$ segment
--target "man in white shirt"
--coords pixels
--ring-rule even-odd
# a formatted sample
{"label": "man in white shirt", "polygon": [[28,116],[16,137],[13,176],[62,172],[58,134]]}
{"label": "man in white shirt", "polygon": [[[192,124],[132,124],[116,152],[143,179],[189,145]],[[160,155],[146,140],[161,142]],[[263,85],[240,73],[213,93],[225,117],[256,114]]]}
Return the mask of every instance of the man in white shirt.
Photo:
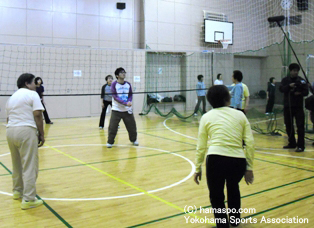
{"label": "man in white shirt", "polygon": [[137,138],[137,129],[135,119],[133,113],[132,106],[133,94],[131,84],[125,80],[126,75],[126,71],[121,67],[116,69],[115,74],[117,80],[111,84],[112,100],[112,110],[111,117],[109,125],[109,131],[107,144],[107,148],[112,148],[118,129],[119,123],[122,118],[127,130],[129,135],[129,139],[135,147],[139,145]]}
{"label": "man in white shirt", "polygon": [[18,89],[9,99],[6,104],[7,120],[7,128],[6,135],[11,154],[13,169],[12,175],[13,183],[13,199],[16,200],[23,198],[20,208],[24,210],[37,207],[42,205],[44,201],[36,199],[36,183],[38,172],[38,147],[42,146],[45,142],[44,135],[42,113],[44,108],[36,91],[36,86],[34,82],[35,76],[28,73],[24,73],[18,78],[17,83]]}

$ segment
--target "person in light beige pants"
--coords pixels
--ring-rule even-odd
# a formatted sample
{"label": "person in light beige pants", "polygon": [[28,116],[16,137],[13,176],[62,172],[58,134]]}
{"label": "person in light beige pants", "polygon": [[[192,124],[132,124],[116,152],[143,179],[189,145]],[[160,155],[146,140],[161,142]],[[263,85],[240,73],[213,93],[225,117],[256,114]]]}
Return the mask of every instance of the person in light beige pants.
{"label": "person in light beige pants", "polygon": [[18,89],[8,100],[6,105],[7,119],[7,140],[11,153],[13,169],[12,175],[13,183],[13,199],[18,200],[22,198],[21,209],[25,210],[37,207],[43,205],[43,201],[36,198],[36,182],[38,174],[38,147],[42,146],[45,142],[43,126],[42,113],[44,108],[36,91],[36,86],[34,82],[35,76],[28,73],[24,73],[18,78],[17,83]]}
{"label": "person in light beige pants", "polygon": [[13,178],[13,191],[23,192],[23,199],[27,201],[33,201],[36,196],[36,181],[38,174],[38,142],[37,131],[35,128],[27,126],[23,126],[19,127],[13,127],[7,129],[7,139],[9,147],[10,148],[13,167],[12,180]]}

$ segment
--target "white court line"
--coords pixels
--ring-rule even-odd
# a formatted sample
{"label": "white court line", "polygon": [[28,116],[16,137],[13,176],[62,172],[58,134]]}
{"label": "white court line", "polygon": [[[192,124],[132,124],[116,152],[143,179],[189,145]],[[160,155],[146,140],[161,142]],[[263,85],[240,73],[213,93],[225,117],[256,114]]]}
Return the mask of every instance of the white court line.
{"label": "white court line", "polygon": [[165,127],[166,128],[170,131],[174,132],[176,134],[181,135],[187,138],[194,139],[192,140],[197,140],[197,138],[192,137],[178,132],[173,130],[166,125],[166,121],[170,118],[167,118],[163,123],[163,124]]}
{"label": "white court line", "polygon": [[10,154],[11,153],[7,153],[5,154],[1,154],[0,157],[5,156]]}
{"label": "white court line", "polygon": [[[270,153],[258,151],[256,150],[257,153],[265,153],[275,156],[279,156],[295,158],[299,159],[308,160],[314,160],[314,158],[308,158],[295,156],[289,155],[280,154]],[[166,121],[170,118],[167,118],[163,123],[164,127],[171,131],[175,133],[176,134],[181,135],[188,138],[195,140],[197,140],[197,138],[192,137],[178,132],[173,130],[174,129],[169,128],[166,124]],[[281,151],[284,149],[274,148],[265,148],[255,147],[259,149],[272,150],[281,150]],[[314,150],[305,150],[308,152],[314,151]]]}
{"label": "white court line", "polygon": [[[191,178],[194,174],[196,169],[194,164],[192,161],[185,157],[179,154],[173,153],[169,151],[164,150],[155,148],[144,147],[140,146],[122,145],[115,145],[114,143],[113,147],[129,147],[136,148],[147,149],[164,152],[172,155],[180,157],[187,161],[188,161],[192,168],[190,174],[183,179],[170,185],[153,190],[149,190],[146,192],[151,193],[157,192],[171,188],[180,184],[186,181]],[[125,198],[142,195],[146,194],[142,192],[140,193],[133,194],[118,196],[105,197],[95,198],[52,198],[40,197],[45,200],[64,201],[84,201],[103,200],[107,200]],[[101,146],[106,146],[106,144],[71,144],[69,145],[63,145],[51,146],[52,148],[69,147],[74,147]],[[0,190],[0,194],[8,195],[13,196],[11,195],[13,194],[1,191]],[[49,147],[40,147],[43,148],[51,148]]]}

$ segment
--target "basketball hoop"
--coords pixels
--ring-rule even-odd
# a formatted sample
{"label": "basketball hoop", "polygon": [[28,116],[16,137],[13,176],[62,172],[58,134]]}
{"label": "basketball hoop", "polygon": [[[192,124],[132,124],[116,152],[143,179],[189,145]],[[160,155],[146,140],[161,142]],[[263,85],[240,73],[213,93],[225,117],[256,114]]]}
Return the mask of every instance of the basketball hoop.
{"label": "basketball hoop", "polygon": [[223,48],[223,49],[227,49],[228,47],[228,43],[229,45],[230,40],[219,40],[218,43],[222,44]]}

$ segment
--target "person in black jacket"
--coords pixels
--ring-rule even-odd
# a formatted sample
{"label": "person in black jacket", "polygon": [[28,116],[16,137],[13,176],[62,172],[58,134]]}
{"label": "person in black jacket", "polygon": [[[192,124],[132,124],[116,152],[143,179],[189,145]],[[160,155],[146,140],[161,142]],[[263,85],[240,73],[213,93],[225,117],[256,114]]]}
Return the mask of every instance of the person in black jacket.
{"label": "person in black jacket", "polygon": [[275,100],[275,96],[276,84],[275,86],[276,81],[274,77],[271,77],[269,80],[269,82],[267,92],[267,100],[266,113],[264,114],[268,115],[268,114],[273,112],[273,109]]}
{"label": "person in black jacket", "polygon": [[106,114],[107,108],[109,105],[112,107],[112,100],[111,87],[110,89],[113,80],[113,76],[111,75],[107,75],[105,78],[106,82],[107,82],[106,84],[102,86],[101,93],[101,97],[102,111],[99,124],[99,129],[103,129],[104,127],[105,118]]}
{"label": "person in black jacket", "polygon": [[[279,88],[280,92],[284,93],[284,121],[286,128],[286,130],[288,137],[289,144],[283,147],[284,149],[297,148],[294,152],[303,152],[305,148],[305,144],[304,140],[305,130],[304,126],[305,124],[305,117],[303,108],[303,104],[304,96],[307,96],[309,92],[308,89],[308,85],[306,81],[302,77],[298,76],[300,70],[300,66],[295,63],[289,64],[290,75],[282,79],[281,83]],[[298,136],[298,140],[296,143],[293,121],[294,117],[296,120],[297,130]]]}
{"label": "person in black jacket", "polygon": [[35,80],[36,87],[36,91],[38,94],[41,100],[41,102],[45,110],[43,112],[44,117],[46,125],[47,124],[53,124],[53,123],[50,119],[46,108],[45,106],[44,97],[43,99],[44,95],[44,90],[43,81],[41,77],[36,77]]}

